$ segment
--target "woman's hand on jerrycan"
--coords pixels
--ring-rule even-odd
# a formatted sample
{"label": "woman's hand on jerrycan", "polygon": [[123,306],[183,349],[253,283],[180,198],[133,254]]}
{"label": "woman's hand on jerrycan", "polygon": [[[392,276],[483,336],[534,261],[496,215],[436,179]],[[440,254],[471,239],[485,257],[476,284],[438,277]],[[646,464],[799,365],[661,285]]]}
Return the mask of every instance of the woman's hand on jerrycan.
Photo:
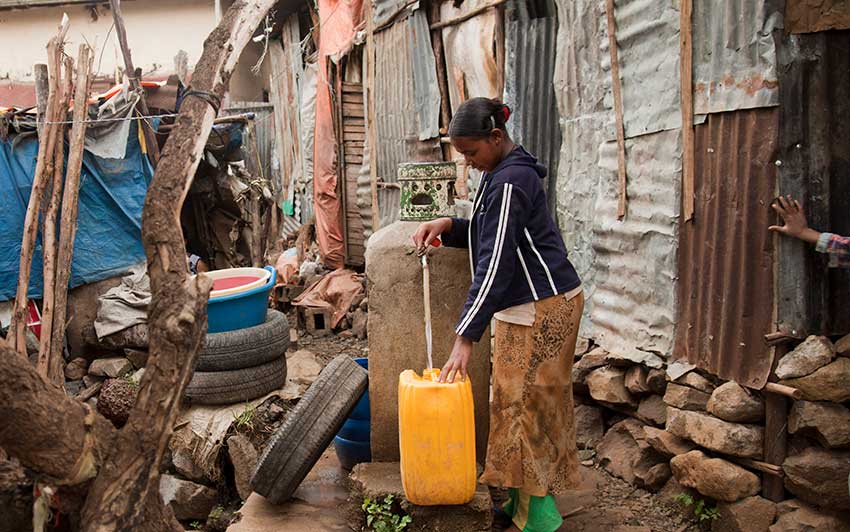
{"label": "woman's hand on jerrycan", "polygon": [[473,342],[465,337],[458,335],[456,339],[449,359],[442,369],[440,375],[440,383],[450,383],[454,382],[455,376],[459,374],[462,382],[466,379],[468,362],[472,354],[473,348]]}
{"label": "woman's hand on jerrycan", "polygon": [[451,230],[453,221],[449,218],[440,218],[422,223],[417,230],[413,237],[417,252],[420,255],[424,254],[428,246],[435,244],[434,240],[442,234]]}

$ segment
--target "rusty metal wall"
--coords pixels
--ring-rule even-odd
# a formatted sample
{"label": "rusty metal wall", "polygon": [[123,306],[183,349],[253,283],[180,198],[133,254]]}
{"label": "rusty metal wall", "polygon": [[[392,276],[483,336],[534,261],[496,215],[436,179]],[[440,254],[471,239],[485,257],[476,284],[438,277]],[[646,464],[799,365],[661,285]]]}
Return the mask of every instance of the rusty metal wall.
{"label": "rusty metal wall", "polygon": [[[780,116],[779,189],[781,193],[794,195],[804,203],[810,226],[818,230],[850,235],[850,113],[850,31],[831,31],[816,34],[779,36],[780,84],[781,112]],[[850,269],[827,269],[825,256],[815,253],[810,246],[788,239],[780,239],[778,253],[778,318],[780,330],[793,336],[802,337],[808,334],[844,334],[850,332],[850,306],[846,302],[850,289]]]}
{"label": "rusty metal wall", "polygon": [[253,130],[257,140],[257,144],[263,176],[272,182],[274,192],[280,192],[280,174],[274,175],[272,161],[275,145],[274,106],[269,102],[243,102],[237,101],[232,103],[220,112],[224,116],[246,113],[254,113]]}
{"label": "rusty metal wall", "polygon": [[[413,83],[413,73],[409,43],[409,25],[403,19],[375,34],[375,49],[376,59],[374,95],[376,137],[380,140],[375,148],[378,180],[387,183],[397,183],[397,164],[409,161],[442,160],[438,139],[419,141],[419,129]],[[382,227],[399,219],[400,197],[399,190],[394,188],[379,188],[379,202]]]}
{"label": "rusty metal wall", "polygon": [[773,235],[766,230],[773,218],[769,205],[775,193],[777,168],[775,164],[779,126],[779,110],[772,108],[709,115],[707,122],[695,128],[695,219],[681,226],[678,259],[679,281],[679,305],[675,353],[718,376],[759,389],[767,381],[774,351],[764,342],[764,335],[773,332],[774,282]]}
{"label": "rusty metal wall", "polygon": [[850,7],[847,0],[785,0],[785,26],[790,33],[802,33],[819,32],[834,29],[850,29]]}

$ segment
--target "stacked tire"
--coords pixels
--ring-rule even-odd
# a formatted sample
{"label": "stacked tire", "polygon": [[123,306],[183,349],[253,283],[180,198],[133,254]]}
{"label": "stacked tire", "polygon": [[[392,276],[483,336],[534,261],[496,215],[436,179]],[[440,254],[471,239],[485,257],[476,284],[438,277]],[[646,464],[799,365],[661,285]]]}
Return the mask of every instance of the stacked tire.
{"label": "stacked tire", "polygon": [[207,334],[197,362],[194,375],[185,392],[186,399],[193,404],[230,404],[253,400],[283,387],[286,381],[287,369],[285,356],[290,340],[290,329],[288,321],[283,313],[270,309],[267,313],[265,322],[257,326],[225,332]]}

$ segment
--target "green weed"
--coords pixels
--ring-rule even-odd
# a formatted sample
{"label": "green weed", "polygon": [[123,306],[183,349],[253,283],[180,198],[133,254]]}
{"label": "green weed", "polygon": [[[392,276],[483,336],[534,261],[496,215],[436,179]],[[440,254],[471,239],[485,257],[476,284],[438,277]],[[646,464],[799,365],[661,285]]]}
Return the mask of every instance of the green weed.
{"label": "green weed", "polygon": [[412,521],[410,516],[401,516],[393,512],[393,505],[394,499],[392,495],[388,495],[383,501],[374,501],[367,498],[363,501],[362,508],[366,514],[367,527],[366,530],[374,532],[403,532]]}

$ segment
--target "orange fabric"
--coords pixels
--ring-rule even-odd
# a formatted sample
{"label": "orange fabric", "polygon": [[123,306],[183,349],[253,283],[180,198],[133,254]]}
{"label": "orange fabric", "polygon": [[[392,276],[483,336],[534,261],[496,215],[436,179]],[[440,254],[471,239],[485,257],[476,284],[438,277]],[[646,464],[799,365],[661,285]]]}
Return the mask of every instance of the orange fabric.
{"label": "orange fabric", "polygon": [[335,269],[343,267],[345,254],[340,198],[337,192],[336,156],[337,152],[331,96],[332,83],[328,76],[328,56],[340,57],[351,49],[356,30],[363,20],[363,0],[319,0],[320,35],[314,147],[314,171],[313,182],[317,240],[322,258],[326,267]]}

